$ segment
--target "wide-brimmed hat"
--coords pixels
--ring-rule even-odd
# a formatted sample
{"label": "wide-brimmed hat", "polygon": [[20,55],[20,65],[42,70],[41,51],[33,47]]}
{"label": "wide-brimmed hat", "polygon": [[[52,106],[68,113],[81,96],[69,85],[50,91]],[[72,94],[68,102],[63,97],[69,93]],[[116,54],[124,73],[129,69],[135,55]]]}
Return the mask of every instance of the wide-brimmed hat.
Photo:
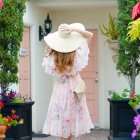
{"label": "wide-brimmed hat", "polygon": [[[85,38],[79,33],[75,31],[69,32],[63,31],[58,28],[58,31],[57,31],[53,33],[51,33],[44,37],[44,39],[48,46],[54,50],[60,52],[65,53],[72,52],[78,49],[80,46],[85,40]],[[85,28],[83,24],[79,23],[71,23],[73,24],[69,24],[69,26],[80,29],[81,30],[85,31]]]}

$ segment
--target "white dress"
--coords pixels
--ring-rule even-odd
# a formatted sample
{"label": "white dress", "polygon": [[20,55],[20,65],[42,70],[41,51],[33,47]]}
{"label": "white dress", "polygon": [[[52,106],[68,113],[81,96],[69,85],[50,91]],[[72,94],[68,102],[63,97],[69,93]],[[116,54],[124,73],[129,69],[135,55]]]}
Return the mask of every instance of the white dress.
{"label": "white dress", "polygon": [[63,74],[60,75],[60,74],[56,72],[55,65],[53,57],[48,54],[48,56],[43,59],[43,61],[42,65],[45,69],[45,72],[51,75],[57,75],[57,79],[54,86],[53,91],[48,110],[43,130],[44,135],[45,134],[49,134],[54,136],[67,138],[71,135],[73,135],[77,137],[86,133],[90,133],[90,130],[94,127],[91,120],[87,106],[87,104],[85,94],[80,101],[76,100],[76,98],[73,92],[78,83],[79,75],[80,77],[79,72],[84,68],[85,68],[88,63],[88,58],[89,50],[86,42],[84,42],[76,51],[74,65],[73,70],[74,71]]}

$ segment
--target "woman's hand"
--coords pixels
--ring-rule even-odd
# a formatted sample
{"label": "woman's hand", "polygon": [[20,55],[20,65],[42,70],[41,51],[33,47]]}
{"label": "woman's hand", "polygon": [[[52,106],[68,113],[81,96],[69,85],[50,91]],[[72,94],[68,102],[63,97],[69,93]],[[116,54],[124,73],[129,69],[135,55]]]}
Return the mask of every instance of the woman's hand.
{"label": "woman's hand", "polygon": [[64,23],[65,24],[61,24],[58,29],[67,33],[69,33],[73,31],[80,33],[82,36],[86,38],[93,37],[93,33],[86,30],[80,30],[79,28],[73,27],[69,25]]}
{"label": "woman's hand", "polygon": [[69,25],[64,23],[65,24],[61,24],[58,29],[67,33],[73,32],[72,31],[72,30]]}
{"label": "woman's hand", "polygon": [[74,31],[78,32],[78,28],[73,27],[67,24],[62,24],[59,26],[59,30],[64,31],[69,33],[70,32]]}

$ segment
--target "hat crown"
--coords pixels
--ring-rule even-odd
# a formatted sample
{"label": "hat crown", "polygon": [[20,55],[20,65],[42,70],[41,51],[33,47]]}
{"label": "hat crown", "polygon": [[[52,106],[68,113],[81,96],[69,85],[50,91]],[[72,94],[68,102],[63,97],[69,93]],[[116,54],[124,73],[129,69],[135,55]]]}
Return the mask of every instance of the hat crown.
{"label": "hat crown", "polygon": [[64,38],[62,39],[69,38],[71,36],[71,32],[65,31],[59,29],[58,32],[60,37]]}

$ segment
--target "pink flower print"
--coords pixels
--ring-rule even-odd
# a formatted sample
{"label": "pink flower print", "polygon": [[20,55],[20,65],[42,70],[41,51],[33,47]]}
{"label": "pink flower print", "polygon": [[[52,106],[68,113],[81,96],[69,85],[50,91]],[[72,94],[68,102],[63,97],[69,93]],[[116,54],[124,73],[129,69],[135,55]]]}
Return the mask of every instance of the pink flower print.
{"label": "pink flower print", "polygon": [[69,120],[66,120],[66,123],[69,123]]}

